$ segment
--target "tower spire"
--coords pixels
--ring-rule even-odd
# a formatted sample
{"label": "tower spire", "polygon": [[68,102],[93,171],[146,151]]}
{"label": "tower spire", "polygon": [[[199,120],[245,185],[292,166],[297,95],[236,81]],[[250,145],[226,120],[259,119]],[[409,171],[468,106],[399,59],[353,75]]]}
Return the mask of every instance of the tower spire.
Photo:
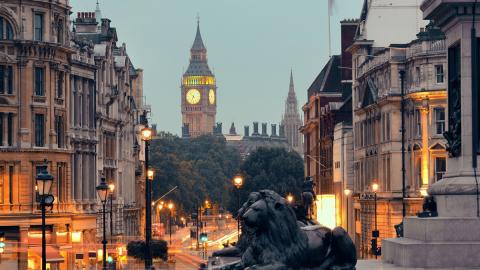
{"label": "tower spire", "polygon": [[96,3],[95,18],[98,24],[97,27],[97,29],[101,29],[101,23],[102,15],[99,4],[99,1],[97,0]]}
{"label": "tower spire", "polygon": [[293,69],[291,69],[290,79],[289,92],[294,92],[292,93],[296,92],[294,90],[293,73]]}

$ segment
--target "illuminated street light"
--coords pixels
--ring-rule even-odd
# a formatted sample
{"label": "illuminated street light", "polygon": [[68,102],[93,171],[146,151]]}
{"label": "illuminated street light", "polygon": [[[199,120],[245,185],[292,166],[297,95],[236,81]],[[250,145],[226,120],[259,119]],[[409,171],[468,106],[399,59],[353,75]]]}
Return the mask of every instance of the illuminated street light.
{"label": "illuminated street light", "polygon": [[115,189],[115,185],[114,183],[110,183],[108,186],[109,188],[110,194],[109,198],[110,196],[110,242],[113,243],[113,193]]}
{"label": "illuminated street light", "polygon": [[375,229],[372,233],[372,235],[374,238],[375,239],[371,240],[375,242],[375,246],[373,251],[375,255],[376,260],[378,255],[376,244],[377,243],[377,239],[379,236],[379,232],[377,228],[377,192],[379,188],[379,186],[377,182],[376,181],[372,183],[372,189],[374,193],[374,223]]}
{"label": "illuminated street light", "polygon": [[349,229],[348,223],[349,217],[349,196],[351,195],[352,191],[351,189],[347,188],[345,188],[344,191],[344,193],[346,197],[346,230],[348,233]]}
{"label": "illuminated street light", "polygon": [[145,246],[145,269],[150,269],[152,265],[151,238],[152,240],[152,218],[151,207],[147,207],[152,203],[151,192],[152,188],[151,183],[153,179],[153,171],[150,175],[149,160],[149,146],[152,139],[153,132],[151,128],[149,128],[147,123],[145,127],[141,131],[141,138],[145,143],[145,167],[146,177],[145,182],[145,205],[147,206],[145,210]]}
{"label": "illuminated street light", "polygon": [[152,169],[148,169],[147,172],[147,178],[150,180],[154,180],[154,170]]}
{"label": "illuminated street light", "polygon": [[[234,176],[233,181],[233,185],[236,187],[237,191],[237,209],[240,209],[240,188],[242,187],[244,180],[242,176],[238,174]],[[240,236],[240,218],[238,215],[237,220],[237,232],[238,236],[237,240],[239,240]]]}
{"label": "illuminated street light", "polygon": [[103,209],[103,238],[102,242],[103,246],[103,259],[102,257],[103,265],[103,269],[105,270],[107,269],[106,258],[106,253],[107,255],[106,248],[107,241],[106,238],[106,220],[105,216],[106,212],[106,201],[108,196],[109,188],[104,177],[102,177],[101,180],[100,184],[96,187],[96,190],[101,201]]}
{"label": "illuminated street light", "polygon": [[45,166],[42,171],[37,174],[36,179],[36,185],[38,188],[38,193],[40,196],[41,212],[42,212],[41,216],[42,224],[42,270],[46,270],[46,231],[45,233],[46,227],[45,221],[46,217],[46,207],[47,199],[50,200],[51,195],[50,195],[52,184],[54,179],[52,175],[48,173],[47,168],[47,162],[45,159]]}
{"label": "illuminated street light", "polygon": [[288,194],[286,200],[287,198],[287,201],[290,205],[294,200],[294,196],[292,194]]}

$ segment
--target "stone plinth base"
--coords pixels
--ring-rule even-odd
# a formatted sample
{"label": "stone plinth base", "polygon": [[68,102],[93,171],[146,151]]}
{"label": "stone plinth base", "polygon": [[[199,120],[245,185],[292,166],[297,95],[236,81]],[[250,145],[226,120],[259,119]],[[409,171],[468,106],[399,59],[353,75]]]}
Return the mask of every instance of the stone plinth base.
{"label": "stone plinth base", "polygon": [[442,268],[446,269],[461,268],[480,268],[480,230],[480,219],[476,218],[466,218],[456,217],[448,218],[444,217],[428,218],[406,217],[404,223],[404,238],[400,238],[386,239],[382,240],[382,258],[384,262],[391,263],[395,265],[403,267],[424,268]]}

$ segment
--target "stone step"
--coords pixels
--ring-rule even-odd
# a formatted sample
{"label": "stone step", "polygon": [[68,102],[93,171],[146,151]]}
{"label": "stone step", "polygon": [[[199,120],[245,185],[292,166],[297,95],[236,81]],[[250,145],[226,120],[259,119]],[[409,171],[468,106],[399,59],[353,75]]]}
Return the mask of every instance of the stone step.
{"label": "stone step", "polygon": [[404,237],[410,239],[418,240],[427,242],[436,241],[480,241],[480,218],[470,218],[466,217],[462,218],[457,217],[453,218],[440,217],[430,218],[406,217],[404,223]]}
{"label": "stone step", "polygon": [[406,238],[393,238],[382,240],[382,261],[402,267],[423,268],[431,269],[436,268],[444,269],[465,268],[475,268],[480,267],[480,241],[432,241],[428,242]]}

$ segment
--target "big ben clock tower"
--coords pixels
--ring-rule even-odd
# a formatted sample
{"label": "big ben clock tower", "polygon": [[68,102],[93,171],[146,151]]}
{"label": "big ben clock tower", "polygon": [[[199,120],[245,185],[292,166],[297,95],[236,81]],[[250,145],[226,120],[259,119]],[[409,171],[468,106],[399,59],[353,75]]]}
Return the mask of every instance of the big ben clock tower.
{"label": "big ben clock tower", "polygon": [[215,77],[208,66],[207,57],[207,51],[205,47],[200,33],[199,22],[197,22],[197,30],[195,39],[190,51],[191,54],[188,68],[183,75],[181,88],[182,124],[183,122],[182,133],[183,137],[196,137],[207,134],[212,134],[216,115],[216,90],[217,92]]}

